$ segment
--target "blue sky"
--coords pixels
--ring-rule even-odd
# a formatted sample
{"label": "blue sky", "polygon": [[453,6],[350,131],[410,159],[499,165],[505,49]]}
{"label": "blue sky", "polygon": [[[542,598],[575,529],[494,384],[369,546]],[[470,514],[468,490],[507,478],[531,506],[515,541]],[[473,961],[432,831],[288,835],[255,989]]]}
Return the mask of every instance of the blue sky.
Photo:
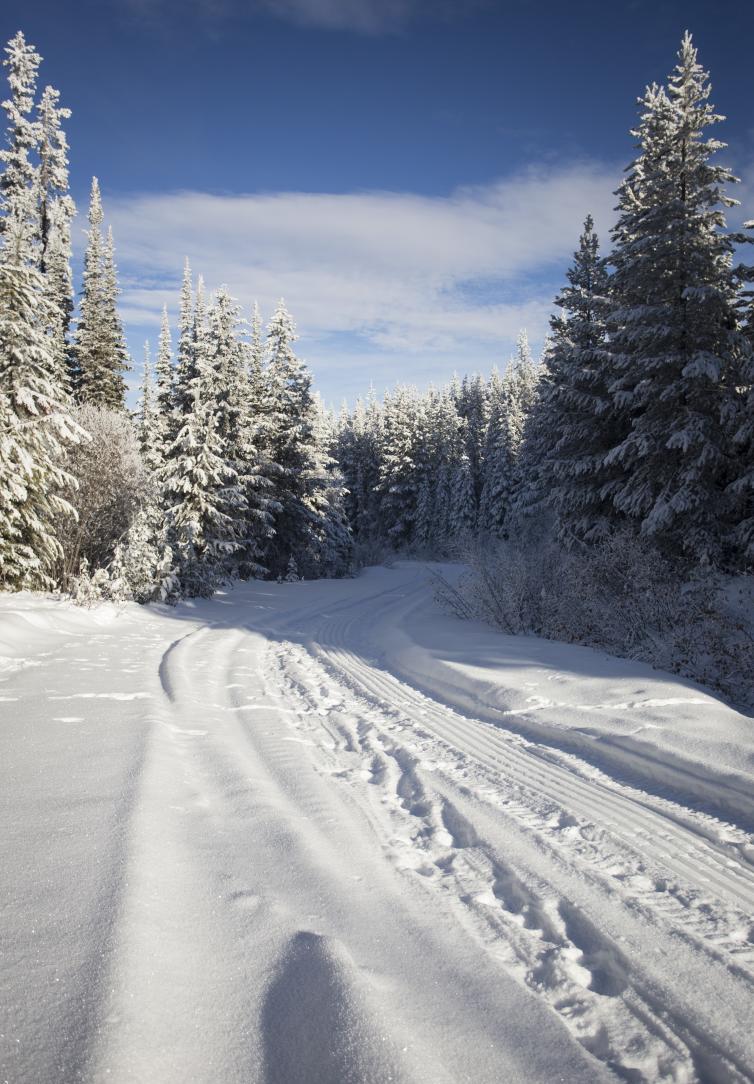
{"label": "blue sky", "polygon": [[246,306],[256,297],[266,313],[282,294],[300,325],[301,349],[328,401],[402,381],[445,380],[451,373],[505,364],[521,325],[541,344],[553,294],[560,284],[585,214],[592,210],[603,233],[610,225],[613,189],[631,156],[635,100],[647,82],[666,78],[684,28],[690,28],[713,80],[715,105],[730,118],[719,134],[731,144],[725,158],[745,178],[739,194],[749,218],[754,211],[754,5],[737,2],[717,14],[709,3],[637,0],[626,3],[505,3],[481,0],[84,0],[68,5],[42,0],[4,0],[0,21],[4,41],[21,27],[45,58],[40,78],[58,87],[74,114],[69,124],[73,190],[81,211],[75,232],[81,244],[89,178],[97,173],[116,239],[129,344],[137,360],[165,301],[174,317],[184,254],[212,288],[225,282]]}

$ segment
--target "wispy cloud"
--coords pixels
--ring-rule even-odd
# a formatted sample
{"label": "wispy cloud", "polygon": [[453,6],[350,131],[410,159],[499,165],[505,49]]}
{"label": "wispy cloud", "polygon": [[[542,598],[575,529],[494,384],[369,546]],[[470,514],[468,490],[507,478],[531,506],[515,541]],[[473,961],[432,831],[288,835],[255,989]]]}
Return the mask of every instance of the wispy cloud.
{"label": "wispy cloud", "polygon": [[375,371],[354,373],[354,383],[389,382],[396,376],[420,380],[440,376],[450,368],[466,369],[505,361],[519,328],[527,325],[535,341],[543,338],[555,286],[561,283],[585,215],[590,211],[605,230],[611,218],[616,172],[603,166],[583,163],[560,169],[534,170],[487,186],[462,189],[444,198],[385,192],[342,194],[281,193],[219,196],[202,193],[146,194],[107,200],[107,214],[114,227],[123,284],[122,310],[139,346],[145,328],[156,324],[164,302],[174,314],[184,253],[212,289],[223,283],[246,305],[256,298],[266,311],[283,295],[302,330],[303,349],[323,383],[340,381],[345,367],[361,356]]}
{"label": "wispy cloud", "polygon": [[[180,7],[182,16],[190,14],[216,26],[230,20],[267,16],[302,26],[333,30],[343,30],[372,35],[398,32],[419,20],[463,17],[486,5],[487,0],[182,0]],[[126,9],[133,15],[155,23],[178,9],[178,0],[125,0]]]}

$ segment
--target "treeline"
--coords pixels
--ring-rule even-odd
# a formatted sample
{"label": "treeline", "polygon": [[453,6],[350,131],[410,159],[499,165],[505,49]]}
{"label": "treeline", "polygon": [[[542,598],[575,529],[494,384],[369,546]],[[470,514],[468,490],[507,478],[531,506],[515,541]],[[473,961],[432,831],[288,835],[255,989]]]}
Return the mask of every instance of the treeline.
{"label": "treeline", "polygon": [[263,338],[258,310],[248,325],[225,288],[207,300],[200,279],[194,291],[187,265],[180,302],[180,328],[175,358],[165,312],[153,386],[147,357],[141,410],[134,425],[127,411],[125,374],[131,367],[116,301],[119,293],[112,231],[103,232],[104,215],[97,179],[92,183],[88,236],[78,317],[75,323],[71,261],[71,223],[76,210],[68,190],[67,143],[62,123],[70,115],[50,86],[37,98],[38,55],[19,32],[5,49],[10,95],[4,106],[8,120],[0,181],[0,582],[5,589],[62,588],[84,596],[148,599],[208,594],[234,576],[306,577],[343,574],[349,566],[351,538],[343,507],[343,487],[331,456],[325,417],[311,391],[311,376],[294,352],[295,328],[281,301]]}
{"label": "treeline", "polygon": [[737,180],[715,157],[723,145],[707,132],[722,119],[710,103],[710,84],[687,33],[666,86],[652,85],[644,95],[635,135],[638,152],[618,190],[618,217],[609,254],[602,256],[591,218],[587,219],[553,319],[541,366],[534,379],[520,355],[514,370],[526,376],[476,380],[418,399],[404,388],[386,399],[383,409],[362,405],[341,427],[339,445],[354,530],[404,544],[456,538],[460,530],[529,537],[526,520],[537,513],[540,528],[568,547],[593,546],[623,531],[638,533],[670,560],[697,567],[750,569],[754,557],[754,271],[736,255],[753,236],[727,230],[725,211],[736,203],[726,192]]}
{"label": "treeline", "polygon": [[665,560],[685,568],[749,570],[754,555],[754,275],[738,254],[752,235],[728,230],[725,217],[735,179],[715,158],[723,145],[707,132],[722,119],[709,103],[710,84],[687,34],[667,85],[647,88],[634,134],[638,151],[618,190],[618,218],[605,256],[588,217],[538,366],[523,334],[506,373],[466,378],[424,393],[398,386],[380,405],[372,397],[335,421],[313,397],[309,372],[296,354],[294,324],[281,302],[264,335],[256,308],[248,322],[224,287],[209,298],[185,267],[176,347],[165,312],[154,366],[147,350],[140,410],[133,419],[125,407],[125,375],[130,365],[117,306],[118,281],[112,232],[105,232],[99,187],[93,181],[83,282],[76,321],[70,260],[72,215],[64,122],[69,114],[53,87],[37,92],[38,55],[19,32],[5,48],[11,97],[3,104],[8,120],[0,177],[0,584],[7,589],[58,587],[84,595],[150,599],[209,593],[229,578],[342,575],[352,567],[352,541],[406,551],[445,554],[469,537],[529,544],[544,536],[568,552],[589,552],[617,536],[642,538]]}
{"label": "treeline", "polygon": [[455,379],[448,387],[421,392],[411,386],[399,386],[379,403],[372,397],[356,405],[354,412],[343,411],[337,423],[334,453],[344,475],[348,518],[356,538],[363,543],[379,543],[395,549],[436,555],[458,552],[460,542],[477,533],[502,534],[507,528],[517,483],[517,472],[526,421],[536,399],[539,374],[524,330],[519,336],[516,353],[502,376],[494,369],[489,381],[477,376]]}

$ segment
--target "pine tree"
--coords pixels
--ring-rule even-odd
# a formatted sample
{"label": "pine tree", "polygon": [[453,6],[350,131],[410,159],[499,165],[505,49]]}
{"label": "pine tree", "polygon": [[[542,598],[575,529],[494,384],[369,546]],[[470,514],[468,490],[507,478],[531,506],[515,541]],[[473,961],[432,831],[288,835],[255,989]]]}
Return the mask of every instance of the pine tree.
{"label": "pine tree", "polygon": [[263,473],[270,481],[270,495],[275,534],[266,550],[265,563],[273,575],[283,574],[289,555],[294,556],[300,569],[307,578],[322,574],[323,543],[328,525],[329,482],[323,450],[318,446],[316,429],[317,421],[310,374],[293,350],[296,334],[293,322],[281,299],[268,328],[267,392],[263,406],[265,417],[265,437]]}
{"label": "pine tree", "polygon": [[255,414],[259,411],[264,398],[264,361],[265,347],[262,332],[262,320],[258,303],[254,301],[250,331],[248,378],[250,387],[251,407]]}
{"label": "pine tree", "polygon": [[140,406],[138,420],[138,433],[140,450],[146,466],[152,475],[159,470],[162,464],[162,451],[160,439],[159,424],[160,418],[153,380],[152,372],[150,344],[147,340],[144,345],[144,354],[143,377]]}
{"label": "pine tree", "polygon": [[178,350],[175,378],[174,407],[179,418],[191,409],[192,399],[189,389],[196,375],[194,360],[194,302],[191,270],[188,258],[185,258],[180,301],[180,316]]}
{"label": "pine tree", "polygon": [[503,377],[494,371],[489,388],[489,418],[485,446],[483,490],[481,495],[479,523],[481,528],[494,534],[506,535],[508,522],[519,502],[519,493],[524,486],[520,461],[526,422],[536,400],[540,374],[532,356],[526,331],[521,331],[517,339],[516,354],[509,364]]}
{"label": "pine tree", "polygon": [[601,494],[616,469],[605,466],[605,456],[622,433],[610,393],[612,379],[611,360],[607,348],[606,314],[608,305],[609,279],[592,219],[587,217],[571,269],[567,273],[568,284],[554,301],[562,311],[551,319],[551,332],[535,403],[527,417],[521,459],[522,489],[519,498],[522,507],[528,511],[546,504],[556,510],[561,538],[567,541],[573,536],[590,542],[607,535],[618,517],[611,501]]}
{"label": "pine tree", "polygon": [[489,415],[485,442],[482,491],[480,501],[479,526],[481,530],[495,534],[501,534],[510,509],[510,505],[516,482],[516,457],[509,420],[509,398],[507,385],[496,368],[492,374],[488,388],[488,403]]}
{"label": "pine tree", "polygon": [[21,30],[5,46],[6,58],[3,63],[8,71],[10,98],[2,102],[8,121],[6,132],[6,148],[0,151],[0,162],[4,166],[0,178],[0,236],[11,228],[14,221],[24,227],[31,225],[33,229],[14,229],[14,246],[24,245],[23,260],[30,259],[35,239],[33,225],[35,221],[34,193],[37,168],[32,159],[40,140],[39,123],[32,117],[36,92],[37,74],[41,58],[32,45],[27,44]]}
{"label": "pine tree", "polygon": [[59,106],[60,93],[48,85],[44,91],[38,108],[39,146],[39,165],[36,175],[36,206],[39,267],[44,277],[48,297],[54,308],[55,319],[51,332],[54,339],[59,363],[66,371],[67,380],[70,361],[68,354],[68,338],[73,308],[73,295],[71,225],[76,210],[68,188],[68,146],[62,122],[71,116],[70,110]]}
{"label": "pine tree", "polygon": [[229,560],[241,545],[238,536],[239,517],[246,505],[235,469],[226,460],[224,443],[219,431],[215,372],[209,353],[202,295],[198,293],[193,326],[191,367],[195,372],[189,384],[182,389],[187,405],[166,462],[158,474],[168,521],[168,541],[172,549],[180,593],[186,595],[208,595],[227,577]]}
{"label": "pine tree", "polygon": [[468,473],[471,485],[474,522],[478,517],[484,480],[484,472],[483,468],[485,441],[489,416],[489,412],[485,384],[478,374],[470,378],[464,377],[457,401],[458,413],[465,423],[464,431],[465,454],[468,465]]}
{"label": "pine tree", "polygon": [[319,397],[314,398],[314,446],[309,481],[309,501],[315,516],[313,536],[314,544],[310,550],[316,576],[337,577],[344,575],[350,569],[353,549],[353,537],[346,510],[346,491],[344,478],[339,465],[333,454],[336,442],[334,417],[326,411]]}
{"label": "pine tree", "polygon": [[236,474],[243,501],[237,508],[238,520],[236,530],[239,546],[233,556],[232,567],[245,578],[263,575],[266,570],[263,561],[265,548],[272,533],[272,519],[268,492],[270,482],[263,472],[256,440],[257,430],[247,363],[248,348],[241,338],[242,321],[239,307],[223,286],[217,293],[209,313],[207,339],[208,358],[214,374],[218,432],[222,443],[223,456]]}
{"label": "pine tree", "polygon": [[740,344],[732,263],[733,238],[725,232],[725,208],[732,204],[723,187],[736,179],[712,157],[724,145],[705,136],[705,129],[723,119],[710,106],[708,77],[699,64],[690,36],[686,33],[667,90],[650,86],[642,102],[644,112],[637,132],[640,153],[619,190],[620,217],[613,232],[612,281],[613,309],[609,317],[612,361],[617,377],[613,385],[613,399],[630,430],[607,455],[607,464],[620,467],[620,477],[604,488],[618,509],[674,553],[682,552],[698,560],[718,560],[720,549],[719,513],[722,487],[730,464],[722,426],[731,371]]}
{"label": "pine tree", "polygon": [[107,594],[115,600],[131,600],[141,603],[172,600],[180,597],[181,585],[174,567],[173,552],[167,541],[167,531],[163,513],[156,501],[148,499],[137,512],[123,541],[116,545],[114,555],[107,572]]}
{"label": "pine tree", "polygon": [[167,306],[163,308],[155,371],[156,379],[157,436],[162,461],[167,457],[169,447],[175,436],[175,399],[174,376],[172,360],[172,343]]}
{"label": "pine tree", "polygon": [[385,538],[397,548],[408,546],[414,540],[417,501],[422,479],[419,469],[419,451],[416,438],[416,420],[417,408],[415,392],[404,386],[398,386],[395,392],[385,398],[381,436],[379,490],[381,499],[380,510]]}
{"label": "pine tree", "polygon": [[41,274],[29,261],[28,222],[6,219],[4,244],[0,256],[0,466],[0,505],[4,513],[0,520],[0,583],[11,589],[52,587],[54,566],[63,553],[54,530],[57,517],[74,513],[64,494],[75,483],[60,466],[66,444],[85,438],[83,431],[72,422],[48,330],[52,317]]}
{"label": "pine tree", "polygon": [[80,315],[75,337],[75,367],[73,375],[75,392],[79,400],[110,409],[125,409],[125,384],[123,373],[129,368],[122,326],[117,310],[118,289],[112,232],[108,231],[107,239],[103,243],[102,232],[103,213],[98,180],[94,177],[92,183],[89,216],[88,242],[85,257],[84,284]]}
{"label": "pine tree", "polygon": [[[726,496],[729,503],[729,531],[728,560],[733,567],[754,567],[754,289],[751,285],[754,276],[752,267],[740,267],[738,271],[742,279],[741,299],[743,330],[745,339],[741,349],[736,394],[729,422],[732,438],[731,442],[736,454],[732,472],[733,476],[727,488]],[[744,229],[754,229],[754,222],[746,222]]]}
{"label": "pine tree", "polygon": [[382,537],[379,489],[382,416],[374,395],[374,390],[370,389],[367,401],[358,400],[352,415],[344,408],[337,431],[335,457],[343,474],[345,489],[344,499],[347,518],[356,537],[364,541],[376,540]]}

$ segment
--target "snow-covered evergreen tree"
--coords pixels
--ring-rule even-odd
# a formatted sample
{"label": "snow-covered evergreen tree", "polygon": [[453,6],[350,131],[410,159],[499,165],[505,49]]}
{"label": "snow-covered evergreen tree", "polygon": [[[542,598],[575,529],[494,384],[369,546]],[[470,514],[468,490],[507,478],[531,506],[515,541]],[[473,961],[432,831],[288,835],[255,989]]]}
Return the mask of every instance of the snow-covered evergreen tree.
{"label": "snow-covered evergreen tree", "polygon": [[175,435],[175,399],[174,376],[172,357],[172,341],[167,306],[163,307],[155,370],[157,426],[157,440],[160,450],[160,456],[163,461],[167,457],[169,448]]}
{"label": "snow-covered evergreen tree", "polygon": [[69,359],[68,338],[73,308],[73,295],[71,225],[76,210],[68,188],[68,146],[62,122],[70,117],[70,110],[59,105],[60,93],[48,85],[44,91],[38,108],[39,146],[39,166],[36,174],[35,185],[39,267],[44,277],[48,297],[53,306],[55,318],[51,333],[54,339],[59,362],[68,375]]}
{"label": "snow-covered evergreen tree", "polygon": [[485,445],[483,486],[480,501],[479,525],[482,530],[501,535],[506,534],[506,525],[518,501],[518,495],[523,483],[519,463],[524,437],[526,421],[536,400],[539,376],[539,371],[533,359],[526,332],[522,331],[518,336],[515,356],[510,362],[503,376],[494,371],[488,389],[489,417]]}
{"label": "snow-covered evergreen tree", "polygon": [[262,469],[261,456],[257,446],[257,426],[252,400],[253,396],[247,362],[248,349],[241,338],[242,322],[239,306],[224,287],[219,290],[209,311],[207,337],[207,356],[214,373],[214,380],[218,430],[225,460],[235,472],[243,498],[243,505],[237,508],[238,520],[236,530],[239,546],[233,556],[232,565],[244,578],[261,575],[266,571],[263,561],[265,549],[272,532],[272,518],[268,490],[271,484]]}
{"label": "snow-covered evergreen tree", "polygon": [[174,566],[173,552],[167,541],[167,530],[164,516],[156,500],[150,499],[144,503],[135,516],[124,539],[116,546],[113,558],[108,568],[104,593],[118,601],[131,600],[142,603],[173,600],[180,596],[181,584]]}
{"label": "snow-covered evergreen tree", "polygon": [[619,190],[619,219],[613,233],[615,248],[611,258],[613,307],[609,320],[615,380],[612,396],[631,428],[609,453],[607,463],[620,467],[620,477],[605,488],[617,508],[673,552],[683,552],[699,560],[717,560],[720,552],[720,495],[728,464],[721,418],[725,411],[729,374],[740,346],[732,258],[733,240],[725,231],[725,210],[731,203],[724,186],[736,179],[713,159],[722,144],[704,132],[721,119],[709,102],[710,85],[689,35],[685,35],[667,90],[653,86],[646,91],[637,135],[640,152]]}
{"label": "snow-covered evergreen tree", "polygon": [[576,537],[590,542],[608,534],[616,522],[616,510],[602,491],[616,471],[605,464],[605,456],[622,434],[610,392],[613,375],[607,345],[606,314],[608,303],[609,279],[591,217],[587,217],[571,269],[567,273],[568,284],[554,301],[562,311],[551,319],[551,332],[535,403],[527,417],[521,459],[522,488],[517,497],[523,509],[539,508],[544,502],[556,510],[562,539]]}
{"label": "snow-covered evergreen tree", "polygon": [[5,46],[6,59],[2,62],[7,71],[11,96],[1,104],[7,116],[6,145],[0,152],[0,235],[14,228],[14,246],[24,245],[21,255],[24,261],[30,258],[36,240],[34,196],[37,167],[33,159],[40,141],[40,127],[33,114],[40,57],[33,46],[28,44],[20,30]]}
{"label": "snow-covered evergreen tree", "polygon": [[382,535],[379,486],[382,415],[374,394],[371,388],[366,402],[358,400],[352,415],[344,408],[338,425],[335,456],[344,478],[346,515],[355,535],[363,541],[380,539]]}
{"label": "snow-covered evergreen tree", "polygon": [[416,396],[412,389],[399,385],[392,394],[385,396],[381,434],[379,491],[381,499],[380,512],[386,538],[398,549],[409,544],[414,540],[417,501],[422,479],[419,467],[419,450],[416,437]]}
{"label": "snow-covered evergreen tree", "polygon": [[52,570],[62,551],[54,529],[57,516],[73,514],[64,492],[74,483],[60,465],[66,444],[86,438],[84,432],[73,422],[49,332],[52,318],[42,275],[29,261],[28,221],[6,220],[0,260],[0,457],[0,580],[7,589],[52,587]]}
{"label": "snow-covered evergreen tree", "polygon": [[184,264],[180,301],[179,334],[174,389],[174,407],[179,419],[192,408],[191,386],[196,374],[194,363],[194,300],[191,268],[187,257]]}
{"label": "snow-covered evergreen tree", "polygon": [[148,469],[153,475],[162,465],[162,448],[160,438],[160,415],[155,390],[152,369],[150,344],[146,340],[144,347],[143,375],[138,420],[138,435],[141,454]]}
{"label": "snow-covered evergreen tree", "polygon": [[124,409],[125,385],[123,373],[129,368],[122,326],[117,310],[118,287],[111,230],[103,242],[102,231],[103,213],[98,180],[95,176],[92,181],[90,204],[88,218],[90,227],[85,258],[83,292],[75,338],[74,389],[79,400],[110,409]]}
{"label": "snow-covered evergreen tree", "polygon": [[267,392],[263,406],[265,417],[265,445],[263,449],[263,473],[270,481],[270,497],[274,511],[274,535],[266,549],[265,564],[274,575],[283,574],[290,555],[294,556],[301,571],[308,578],[321,574],[327,548],[332,480],[328,474],[326,450],[319,445],[317,431],[317,413],[311,390],[311,375],[292,349],[296,336],[294,324],[281,299],[268,328]]}
{"label": "snow-covered evergreen tree", "polygon": [[250,397],[251,408],[254,413],[258,413],[264,398],[264,370],[265,348],[262,326],[262,319],[258,303],[254,301],[250,330],[248,376],[250,388]]}
{"label": "snow-covered evergreen tree", "polygon": [[180,592],[185,595],[209,595],[227,576],[228,560],[239,548],[239,519],[245,508],[245,500],[236,471],[226,460],[224,442],[219,430],[215,372],[207,345],[203,306],[194,315],[192,366],[195,372],[188,386],[183,388],[188,406],[159,477],[169,527],[168,540],[171,545]]}
{"label": "snow-covered evergreen tree", "polygon": [[[728,535],[727,560],[734,567],[751,569],[754,565],[754,288],[751,284],[754,279],[753,268],[743,267],[740,272],[742,278],[741,301],[744,342],[741,349],[736,391],[728,427],[731,432],[731,441],[735,456],[732,466],[732,478],[727,488],[729,530]],[[754,229],[754,222],[747,222],[744,229]]]}
{"label": "snow-covered evergreen tree", "polygon": [[484,480],[484,454],[489,416],[489,408],[485,384],[479,374],[463,379],[457,401],[458,413],[465,423],[464,430],[465,457],[468,465],[467,470],[473,496],[474,523],[478,517]]}
{"label": "snow-covered evergreen tree", "polygon": [[314,397],[314,456],[312,461],[309,499],[316,516],[314,532],[315,545],[312,549],[314,571],[317,576],[336,577],[344,575],[350,567],[353,544],[353,537],[346,509],[346,490],[344,478],[333,452],[336,442],[334,417],[325,410],[320,398]]}

